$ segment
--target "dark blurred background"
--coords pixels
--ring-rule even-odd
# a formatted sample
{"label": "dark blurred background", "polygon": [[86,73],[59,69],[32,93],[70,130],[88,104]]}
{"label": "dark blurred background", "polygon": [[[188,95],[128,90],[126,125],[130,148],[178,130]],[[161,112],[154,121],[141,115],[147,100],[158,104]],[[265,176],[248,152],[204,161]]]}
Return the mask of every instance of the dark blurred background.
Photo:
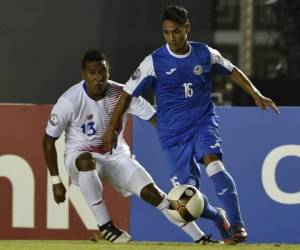
{"label": "dark blurred background", "polygon": [[[28,0],[24,1],[14,0],[0,0],[0,72],[1,80],[0,103],[55,103],[58,97],[70,86],[80,81],[80,64],[83,53],[89,48],[99,48],[107,54],[111,65],[111,79],[124,83],[147,54],[161,46],[163,42],[161,33],[160,14],[164,7],[170,4],[181,4],[189,10],[192,29],[189,39],[205,42],[215,48],[237,65],[249,76],[262,93],[270,97],[280,105],[300,105],[298,94],[300,87],[300,1],[294,0],[196,0],[174,1],[158,0],[154,1],[144,0],[63,0]],[[253,105],[253,101],[244,93],[223,78],[213,75],[214,83],[213,98],[218,105]],[[148,91],[145,95],[152,100]]]}

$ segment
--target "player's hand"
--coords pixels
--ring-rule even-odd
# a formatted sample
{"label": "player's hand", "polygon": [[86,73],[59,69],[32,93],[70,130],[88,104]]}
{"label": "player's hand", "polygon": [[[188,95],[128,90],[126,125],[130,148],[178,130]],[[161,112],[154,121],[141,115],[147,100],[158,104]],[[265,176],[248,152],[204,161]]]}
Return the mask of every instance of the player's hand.
{"label": "player's hand", "polygon": [[110,154],[112,154],[112,150],[117,147],[117,134],[115,132],[107,130],[104,134],[102,138],[102,141],[105,147],[105,148],[109,150]]}
{"label": "player's hand", "polygon": [[278,114],[280,114],[279,108],[277,106],[272,100],[268,98],[261,95],[260,95],[256,97],[255,100],[256,105],[259,106],[262,110],[266,110],[267,108],[271,108],[272,110]]}
{"label": "player's hand", "polygon": [[66,192],[65,185],[64,187],[63,183],[60,183],[52,185],[52,188],[55,202],[58,204],[65,201],[65,196]]}

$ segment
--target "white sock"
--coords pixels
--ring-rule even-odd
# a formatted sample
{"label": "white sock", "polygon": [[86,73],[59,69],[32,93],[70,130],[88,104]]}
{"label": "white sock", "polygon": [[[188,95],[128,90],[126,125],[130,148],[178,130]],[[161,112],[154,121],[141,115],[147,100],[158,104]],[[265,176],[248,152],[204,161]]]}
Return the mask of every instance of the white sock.
{"label": "white sock", "polygon": [[204,232],[199,228],[195,222],[191,222],[187,224],[181,223],[174,220],[170,217],[167,211],[167,208],[169,204],[169,202],[166,198],[166,196],[164,193],[163,196],[164,197],[162,201],[157,207],[166,217],[168,220],[174,224],[179,227],[193,239],[193,241],[196,241],[200,239],[204,234]]}
{"label": "white sock", "polygon": [[206,170],[208,177],[210,177],[220,172],[225,171],[225,168],[223,164],[219,159],[218,161],[214,161],[208,164],[206,168]]}
{"label": "white sock", "polygon": [[108,212],[107,208],[103,200],[102,199],[103,189],[102,184],[100,180],[96,170],[92,170],[88,171],[80,171],[79,174],[79,186],[81,191],[83,195],[94,215],[96,219],[99,226],[100,226],[110,221],[111,219]]}
{"label": "white sock", "polygon": [[181,229],[189,235],[193,240],[193,241],[197,241],[198,240],[203,236],[205,235],[203,231],[199,228],[197,224],[193,221],[194,222],[191,222],[182,226]]}

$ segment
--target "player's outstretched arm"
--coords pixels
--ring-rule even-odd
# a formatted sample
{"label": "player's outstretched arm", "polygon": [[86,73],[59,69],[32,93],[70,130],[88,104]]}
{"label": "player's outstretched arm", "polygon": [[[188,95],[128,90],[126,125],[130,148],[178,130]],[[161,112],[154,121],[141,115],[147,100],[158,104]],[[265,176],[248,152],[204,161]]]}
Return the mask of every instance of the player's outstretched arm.
{"label": "player's outstretched arm", "polygon": [[55,139],[45,134],[43,141],[43,146],[44,156],[51,176],[52,186],[53,193],[55,202],[59,204],[60,202],[64,202],[65,198],[66,190],[59,176],[58,166],[57,161],[57,153],[55,145]]}
{"label": "player's outstretched arm", "polygon": [[280,114],[280,112],[277,106],[271,99],[266,97],[262,95],[259,91],[252,83],[248,77],[240,70],[236,67],[235,66],[232,72],[232,73],[228,75],[229,80],[241,87],[244,90],[251,96],[252,96],[257,106],[259,106],[262,110],[266,110],[268,108],[272,108],[272,110],[278,114]]}
{"label": "player's outstretched arm", "polygon": [[117,139],[116,132],[118,125],[121,121],[124,114],[128,108],[130,104],[132,97],[132,96],[127,93],[123,91],[115,107],[111,118],[106,131],[103,136],[102,141],[104,145],[110,152],[112,155],[112,149],[116,147],[117,145]]}

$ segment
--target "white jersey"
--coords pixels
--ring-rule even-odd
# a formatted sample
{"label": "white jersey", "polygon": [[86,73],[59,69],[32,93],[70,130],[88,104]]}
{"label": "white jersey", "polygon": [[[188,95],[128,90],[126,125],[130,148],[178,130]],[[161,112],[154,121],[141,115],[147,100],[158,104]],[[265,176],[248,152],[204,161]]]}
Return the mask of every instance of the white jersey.
{"label": "white jersey", "polygon": [[[111,117],[112,113],[122,91],[123,85],[117,83],[109,80],[107,84],[107,88],[105,97],[98,101],[91,99],[86,92],[86,85],[85,81],[82,81],[68,89],[58,100],[52,109],[46,130],[46,134],[57,139],[65,130],[65,154],[81,151],[85,151],[103,154],[107,154],[108,150],[104,146],[102,142],[102,137],[106,130]],[[155,111],[149,103],[141,97],[137,98],[134,97],[132,100],[127,112],[137,116],[145,120],[149,120],[155,113]],[[123,137],[123,133],[127,118],[127,113],[122,117],[122,122],[119,126],[117,131],[118,135],[118,146],[114,151],[119,151],[128,150],[128,146]]]}

